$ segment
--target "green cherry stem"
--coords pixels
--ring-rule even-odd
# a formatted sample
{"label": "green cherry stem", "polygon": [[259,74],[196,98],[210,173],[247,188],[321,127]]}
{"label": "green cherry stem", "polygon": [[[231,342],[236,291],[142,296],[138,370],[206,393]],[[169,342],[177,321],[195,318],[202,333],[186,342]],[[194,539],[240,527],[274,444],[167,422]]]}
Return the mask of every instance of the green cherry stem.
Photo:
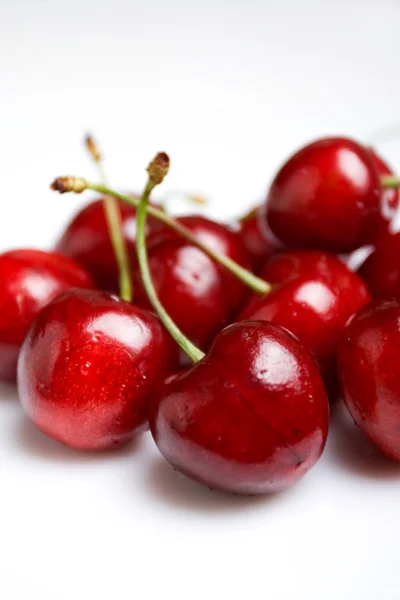
{"label": "green cherry stem", "polygon": [[[189,242],[197,247],[215,261],[223,266],[239,279],[242,283],[261,295],[267,294],[272,287],[269,283],[255,275],[224,254],[220,254],[201,242],[190,230],[180,223],[169,216],[161,210],[149,205],[147,210],[148,214],[161,221]],[[80,193],[88,189],[113,197],[129,204],[137,208],[139,204],[138,199],[120,193],[102,184],[98,184],[90,182],[83,178],[71,176],[57,177],[51,185],[51,189],[63,193],[69,192]]]}
{"label": "green cherry stem", "polygon": [[[252,273],[227,256],[217,252],[203,243],[187,228],[161,210],[149,204],[147,213],[163,222],[169,227],[192,244],[196,246],[215,261],[223,266],[235,275],[241,282],[249,287],[257,293],[263,295],[269,292],[272,287],[266,281],[256,276]],[[87,182],[88,189],[111,195],[135,207],[139,206],[139,200],[119,193],[107,187],[97,184]]]}
{"label": "green cherry stem", "polygon": [[386,175],[381,178],[381,183],[383,188],[386,189],[400,188],[400,178],[396,176],[392,175]]}
{"label": "green cherry stem", "polygon": [[[133,298],[133,287],[127,247],[125,239],[122,232],[122,222],[121,215],[117,200],[113,195],[105,194],[103,204],[111,243],[118,268],[120,296],[125,301],[131,302]],[[85,139],[86,146],[91,156],[97,167],[100,178],[104,186],[108,185],[101,153],[96,141],[89,135]]]}
{"label": "green cherry stem", "polygon": [[148,297],[154,309],[165,327],[178,344],[194,363],[204,357],[204,353],[199,349],[186,337],[167,313],[159,299],[153,284],[149,267],[145,234],[145,230],[150,194],[154,187],[160,183],[168,172],[169,164],[169,159],[167,155],[163,153],[157,155],[148,168],[149,178],[139,202],[137,214],[136,247],[139,266],[143,283]]}

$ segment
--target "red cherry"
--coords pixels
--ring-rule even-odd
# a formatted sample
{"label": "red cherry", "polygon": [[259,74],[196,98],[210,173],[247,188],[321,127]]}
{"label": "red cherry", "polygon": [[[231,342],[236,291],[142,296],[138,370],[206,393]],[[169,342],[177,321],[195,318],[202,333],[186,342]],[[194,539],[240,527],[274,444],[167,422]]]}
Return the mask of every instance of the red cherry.
{"label": "red cherry", "polygon": [[264,265],[266,261],[275,250],[283,246],[272,233],[267,226],[264,214],[264,206],[257,206],[247,215],[241,219],[238,224],[239,227],[238,232],[247,251],[251,259],[253,268],[257,271]]}
{"label": "red cherry", "polygon": [[400,232],[381,238],[376,248],[367,258],[358,271],[359,275],[363,278],[374,297],[385,298],[400,296]]}
{"label": "red cherry", "polygon": [[[67,227],[56,247],[58,251],[76,260],[91,274],[98,288],[110,291],[118,291],[118,269],[111,243],[103,205],[103,200],[99,199],[89,204],[79,211]],[[123,232],[132,265],[136,262],[135,240],[136,234],[136,209],[120,200],[119,203]],[[148,229],[157,228],[159,223],[155,220],[149,217],[148,222]]]}
{"label": "red cherry", "polygon": [[105,292],[82,290],[73,290],[58,297],[39,314],[28,334],[21,351],[18,367],[18,389],[24,410],[33,423],[47,435],[73,448],[91,450],[110,448],[130,441],[134,435],[145,428],[147,421],[147,401],[152,388],[176,366],[178,350],[176,345],[153,314]]}
{"label": "red cherry", "polygon": [[355,316],[345,329],[338,353],[338,370],[345,403],[357,425],[376,447],[393,459],[400,461],[400,299],[373,301]]}
{"label": "red cherry", "polygon": [[16,376],[16,369],[19,351],[28,329],[32,321],[44,306],[59,294],[73,287],[92,288],[93,283],[88,273],[79,265],[70,259],[57,253],[23,249],[10,251],[0,255],[0,380],[14,381]]}
{"label": "red cherry", "polygon": [[[395,188],[387,189],[382,190],[381,194],[380,211],[381,215],[380,224],[380,228],[378,236],[378,240],[387,235],[390,234],[390,225],[396,215],[399,204],[399,190]],[[393,171],[388,165],[373,149],[369,149],[369,152],[375,167],[380,177],[382,177],[395,174]]]}
{"label": "red cherry", "polygon": [[266,265],[261,276],[272,284],[279,284],[268,294],[257,299],[252,298],[248,305],[239,316],[239,320],[265,320],[285,328],[295,335],[312,353],[320,367],[327,384],[331,385],[335,381],[336,353],[343,329],[350,317],[361,307],[368,303],[370,298],[367,288],[359,277],[348,269],[339,259],[330,254],[310,251],[295,251],[283,253],[271,258]]}
{"label": "red cherry", "polygon": [[[147,236],[147,242],[150,268],[156,291],[164,307],[181,330],[195,344],[206,350],[218,331],[234,316],[246,297],[247,289],[236,277],[212,260],[201,251],[178,236],[174,231],[165,226]],[[179,217],[177,220],[191,230],[201,241],[220,253],[230,257],[247,268],[249,261],[248,255],[238,235],[225,226],[200,216]],[[143,286],[139,268],[134,273],[135,301],[146,308],[151,306]]]}
{"label": "red cherry", "polygon": [[317,461],[323,451],[328,429],[329,409],[325,389],[313,360],[295,338],[280,328],[263,322],[243,322],[226,328],[216,338],[210,351],[203,359],[177,376],[169,378],[151,399],[149,415],[150,428],[159,450],[176,469],[210,487],[241,494],[256,494],[279,491],[298,481]]}
{"label": "red cherry", "polygon": [[312,248],[339,253],[347,253],[373,241],[377,233],[379,219],[381,188],[379,177],[368,150],[352,140],[341,138],[326,138],[307,145],[290,158],[279,171],[272,184],[267,199],[267,221],[274,234],[287,245],[293,247]]}

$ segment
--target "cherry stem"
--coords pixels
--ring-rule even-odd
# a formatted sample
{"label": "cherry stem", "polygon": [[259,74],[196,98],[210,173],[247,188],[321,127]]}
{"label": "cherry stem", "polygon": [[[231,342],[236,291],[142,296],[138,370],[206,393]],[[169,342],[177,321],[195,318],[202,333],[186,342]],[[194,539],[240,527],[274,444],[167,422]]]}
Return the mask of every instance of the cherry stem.
{"label": "cherry stem", "polygon": [[[243,283],[257,293],[261,295],[267,294],[271,289],[271,285],[264,280],[258,277],[232,259],[225,255],[217,252],[210,248],[202,242],[186,227],[165,213],[161,210],[149,205],[147,209],[148,214],[156,218],[161,221],[189,242],[197,247],[215,261],[223,266],[239,279]],[[86,188],[103,194],[110,195],[135,207],[139,207],[139,200],[125,195],[118,192],[101,184],[92,183],[85,180]]]}
{"label": "cherry stem", "polygon": [[[109,234],[111,243],[118,269],[120,296],[125,301],[131,302],[133,298],[133,287],[128,252],[126,242],[122,232],[122,223],[121,212],[116,199],[113,195],[105,194],[103,201],[103,206]],[[97,167],[100,178],[104,185],[108,185],[101,153],[97,144],[91,136],[87,136],[85,142],[88,150]]]}
{"label": "cherry stem", "polygon": [[[160,320],[173,338],[194,363],[204,357],[204,353],[193,344],[183,333],[177,326],[164,308],[158,296],[153,284],[148,262],[148,257],[146,241],[145,230],[150,194],[154,187],[162,181],[154,181],[150,172],[149,178],[139,202],[137,216],[136,244],[138,261],[143,284],[149,299]],[[157,158],[150,164],[154,164]]]}
{"label": "cherry stem", "polygon": [[400,188],[400,179],[396,176],[392,175],[382,176],[381,181],[382,187],[385,189],[393,189]]}

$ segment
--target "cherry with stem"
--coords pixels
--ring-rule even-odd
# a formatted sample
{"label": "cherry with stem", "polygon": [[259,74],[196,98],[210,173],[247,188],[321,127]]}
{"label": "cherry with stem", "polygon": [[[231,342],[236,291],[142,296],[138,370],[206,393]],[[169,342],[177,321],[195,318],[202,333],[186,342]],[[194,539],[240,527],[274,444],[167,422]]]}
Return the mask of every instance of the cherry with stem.
{"label": "cherry with stem", "polygon": [[[103,202],[104,210],[110,238],[118,269],[120,295],[122,299],[131,302],[133,297],[133,289],[130,264],[126,242],[122,232],[122,222],[117,200],[113,195],[105,194]],[[92,136],[87,135],[85,139],[85,144],[88,151],[97,167],[99,175],[103,185],[107,185],[107,181],[101,152],[98,145]]]}
{"label": "cherry with stem", "polygon": [[261,321],[243,322],[227,327],[218,334],[211,348],[206,355],[195,347],[176,326],[163,307],[152,283],[146,248],[145,225],[150,193],[163,179],[168,171],[169,161],[167,154],[158,154],[148,168],[149,178],[140,201],[138,211],[137,252],[143,283],[153,307],[170,334],[195,364],[163,381],[152,396],[149,405],[149,424],[154,439],[161,453],[176,469],[210,487],[241,494],[257,494],[278,491],[298,481],[317,461],[325,444],[328,427],[329,408],[325,390],[317,368],[311,356],[292,335],[277,326]]}
{"label": "cherry with stem", "polygon": [[155,289],[153,285],[147,259],[147,249],[145,241],[145,227],[148,209],[149,198],[152,191],[163,179],[167,173],[169,168],[169,157],[164,153],[159,153],[148,167],[149,178],[139,203],[137,215],[137,230],[136,241],[137,255],[144,286],[153,307],[166,328],[176,340],[192,361],[195,362],[201,359],[205,354],[200,350],[186,338],[170,317],[159,300]]}

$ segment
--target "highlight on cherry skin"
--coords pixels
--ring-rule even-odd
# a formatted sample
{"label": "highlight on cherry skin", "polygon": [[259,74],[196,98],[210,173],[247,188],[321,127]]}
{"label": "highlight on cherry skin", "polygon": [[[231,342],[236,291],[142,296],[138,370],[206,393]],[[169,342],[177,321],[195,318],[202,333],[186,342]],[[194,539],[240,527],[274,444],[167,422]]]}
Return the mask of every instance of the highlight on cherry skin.
{"label": "highlight on cherry skin", "polygon": [[72,290],[59,296],[44,308],[31,327],[22,348],[18,365],[18,390],[24,411],[34,424],[44,433],[70,447],[83,450],[95,450],[111,448],[128,442],[138,433],[147,428],[147,406],[148,398],[155,384],[176,367],[178,358],[177,347],[154,314],[128,303],[109,293],[92,290]]}
{"label": "highlight on cherry skin", "polygon": [[400,298],[376,300],[358,312],[345,329],[338,353],[338,370],[344,401],[357,426],[379,450],[392,459],[400,462]]}
{"label": "highlight on cherry skin", "polygon": [[15,382],[19,351],[31,323],[45,305],[59,294],[71,288],[92,288],[94,284],[89,274],[76,262],[55,252],[48,252],[30,249],[19,249],[6,252],[0,255],[0,380]]}

